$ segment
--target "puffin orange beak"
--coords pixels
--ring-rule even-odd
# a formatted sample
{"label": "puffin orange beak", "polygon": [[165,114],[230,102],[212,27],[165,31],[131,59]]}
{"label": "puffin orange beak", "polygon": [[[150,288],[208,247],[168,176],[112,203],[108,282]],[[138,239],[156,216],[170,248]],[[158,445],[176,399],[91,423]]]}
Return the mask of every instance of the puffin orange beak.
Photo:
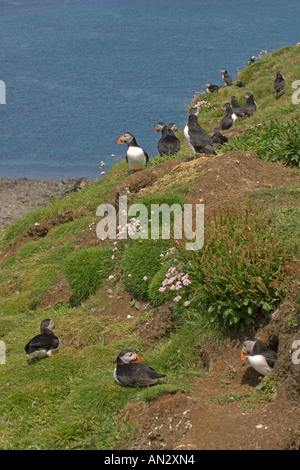
{"label": "puffin orange beak", "polygon": [[154,132],[157,133],[158,133],[157,129],[155,128]]}
{"label": "puffin orange beak", "polygon": [[247,359],[245,358],[247,357],[243,354],[243,350],[241,350],[240,354],[241,360]]}
{"label": "puffin orange beak", "polygon": [[124,142],[121,137],[120,137],[117,142],[117,144],[123,144]]}
{"label": "puffin orange beak", "polygon": [[136,355],[136,358],[138,362],[142,362],[142,360],[138,354],[134,354]]}
{"label": "puffin orange beak", "polygon": [[57,326],[54,321],[53,323],[56,329]]}

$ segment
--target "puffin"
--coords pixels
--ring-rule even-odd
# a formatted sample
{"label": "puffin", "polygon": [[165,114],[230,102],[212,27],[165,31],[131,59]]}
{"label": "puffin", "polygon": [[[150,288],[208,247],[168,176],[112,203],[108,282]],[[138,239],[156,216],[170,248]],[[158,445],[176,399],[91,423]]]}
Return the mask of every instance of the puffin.
{"label": "puffin", "polygon": [[255,113],[257,108],[257,106],[254,100],[254,98],[252,94],[250,93],[246,93],[244,96],[245,100],[246,98],[246,102],[243,106],[243,110],[244,114],[248,117]]}
{"label": "puffin", "polygon": [[148,154],[140,147],[138,145],[134,136],[130,132],[126,132],[118,139],[117,143],[120,144],[127,143],[127,149],[126,160],[129,166],[129,173],[131,174],[138,171],[145,169],[149,159]]}
{"label": "puffin", "polygon": [[234,113],[236,114],[238,118],[241,117],[246,117],[246,115],[243,111],[243,106],[240,105],[237,100],[236,96],[232,96],[231,99],[231,106]]}
{"label": "puffin", "polygon": [[44,319],[40,325],[40,334],[32,338],[25,346],[26,354],[31,356],[32,358],[37,359],[48,357],[59,351],[60,345],[60,340],[54,335],[53,331],[56,326],[52,319]]}
{"label": "puffin", "polygon": [[256,58],[257,57],[252,55],[250,58],[249,63],[249,65],[253,65],[251,64],[255,63]]}
{"label": "puffin", "polygon": [[116,367],[113,374],[114,378],[116,382],[122,385],[135,387],[140,386],[144,386],[153,385],[157,383],[159,379],[166,376],[165,374],[161,374],[157,372],[145,363],[142,363],[140,356],[130,349],[123,349],[119,354],[116,360]]}
{"label": "puffin", "polygon": [[246,87],[248,83],[247,82],[239,81],[235,83],[235,86],[240,87],[238,88]]}
{"label": "puffin", "polygon": [[220,87],[221,89],[222,87],[217,85],[213,85],[210,83],[208,83],[204,86],[206,87],[206,91],[209,93],[211,93],[219,91]]}
{"label": "puffin", "polygon": [[220,131],[225,130],[227,130],[231,128],[237,120],[238,118],[236,114],[234,113],[230,103],[225,103],[225,104],[221,109],[226,112],[225,116],[223,118],[220,123],[219,127]]}
{"label": "puffin", "polygon": [[218,155],[213,147],[212,139],[209,134],[199,125],[198,121],[199,109],[196,107],[189,109],[189,116],[188,121],[184,129],[184,135],[186,139],[194,154],[194,161],[196,158],[196,153],[202,153],[214,155]]}
{"label": "puffin", "polygon": [[277,72],[276,74],[276,78],[273,83],[273,85],[277,95],[277,98],[283,94],[285,86],[285,80],[280,72]]}
{"label": "puffin", "polygon": [[167,125],[163,122],[159,122],[155,128],[155,133],[162,133],[162,136],[158,142],[158,151],[161,156],[166,155],[173,155],[177,153],[180,149],[181,145],[180,141],[174,133],[179,131],[177,127],[173,122]]}
{"label": "puffin", "polygon": [[213,131],[212,139],[212,143],[215,144],[219,144],[223,145],[224,143],[228,142],[228,138],[222,134],[222,133],[219,128],[215,128]]}
{"label": "puffin", "polygon": [[265,376],[269,374],[272,370],[277,359],[277,354],[274,350],[266,349],[260,340],[254,338],[244,341],[240,355],[242,360],[248,358],[249,363],[256,371]]}
{"label": "puffin", "polygon": [[220,72],[221,75],[222,73],[222,77],[225,83],[225,86],[231,86],[232,84],[232,80],[228,73],[226,69],[222,69]]}

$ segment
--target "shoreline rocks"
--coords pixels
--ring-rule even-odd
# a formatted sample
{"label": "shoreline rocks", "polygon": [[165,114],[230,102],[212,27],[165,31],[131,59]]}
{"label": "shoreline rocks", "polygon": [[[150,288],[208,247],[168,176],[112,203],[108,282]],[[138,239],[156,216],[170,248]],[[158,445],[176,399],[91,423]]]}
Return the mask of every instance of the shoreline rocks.
{"label": "shoreline rocks", "polygon": [[76,190],[80,187],[85,184],[85,180],[80,178],[57,180],[30,180],[26,178],[12,180],[4,177],[0,179],[0,229],[5,227],[15,220],[22,217],[34,208],[47,205],[51,196],[60,197],[68,192]]}

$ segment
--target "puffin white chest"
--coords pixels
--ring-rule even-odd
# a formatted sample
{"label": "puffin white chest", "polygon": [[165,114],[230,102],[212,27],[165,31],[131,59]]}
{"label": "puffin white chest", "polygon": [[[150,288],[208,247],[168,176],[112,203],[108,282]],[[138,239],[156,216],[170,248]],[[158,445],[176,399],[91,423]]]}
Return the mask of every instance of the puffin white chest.
{"label": "puffin white chest", "polygon": [[127,158],[130,170],[141,170],[145,168],[146,164],[146,157],[142,148],[133,146],[129,146],[127,150]]}
{"label": "puffin white chest", "polygon": [[194,154],[195,152],[195,150],[192,144],[191,143],[189,135],[188,126],[187,124],[184,129],[184,135]]}
{"label": "puffin white chest", "polygon": [[250,365],[257,371],[263,375],[265,376],[269,374],[270,373],[272,369],[268,364],[264,356],[262,355],[257,355],[255,356],[248,356],[248,360]]}

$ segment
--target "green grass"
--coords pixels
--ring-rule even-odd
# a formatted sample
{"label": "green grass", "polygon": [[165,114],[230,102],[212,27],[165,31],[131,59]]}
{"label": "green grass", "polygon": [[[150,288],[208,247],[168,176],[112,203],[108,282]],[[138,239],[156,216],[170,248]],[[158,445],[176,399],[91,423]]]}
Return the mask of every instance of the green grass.
{"label": "green grass", "polygon": [[93,248],[89,248],[76,251],[69,255],[64,261],[62,267],[66,278],[73,292],[73,301],[76,305],[84,301],[90,296],[95,293],[97,289],[103,285],[107,279],[113,268],[112,254],[111,249],[98,247]]}
{"label": "green grass", "polygon": [[[115,260],[111,259],[113,246],[79,249],[81,237],[91,224],[97,221],[96,210],[113,187],[128,176],[128,168],[124,161],[115,166],[103,180],[88,184],[84,189],[61,198],[53,198],[47,207],[35,209],[0,232],[0,251],[8,249],[15,237],[24,235],[31,224],[61,220],[42,238],[33,241],[28,239],[2,264],[0,272],[0,337],[6,347],[6,364],[0,365],[0,449],[114,449],[131,429],[130,422],[120,420],[120,412],[127,403],[149,402],[162,393],[184,390],[188,393],[193,387],[193,377],[204,377],[208,372],[199,355],[199,338],[207,335],[220,341],[227,335],[223,322],[209,320],[217,317],[218,306],[227,302],[233,324],[245,325],[248,317],[255,320],[259,282],[253,285],[253,279],[261,278],[265,287],[270,288],[270,275],[278,274],[283,297],[288,296],[295,279],[292,261],[298,254],[299,189],[294,187],[272,188],[250,194],[240,206],[241,214],[232,211],[233,218],[225,223],[225,211],[223,217],[224,224],[207,226],[210,242],[206,252],[210,256],[200,262],[201,254],[194,253],[194,259],[177,249],[167,256],[159,257],[173,248],[173,240],[124,240],[118,243],[118,251]],[[248,120],[237,122],[237,128],[267,121],[278,114],[282,117],[280,125],[299,114],[299,108],[291,103],[292,81],[299,78],[299,48],[287,47],[266,56],[259,62],[241,71],[239,79],[250,82],[246,91],[252,91],[258,106],[258,112]],[[158,292],[170,266],[190,276],[191,284],[178,291],[183,297],[173,309],[176,325],[149,350],[145,350],[143,340],[132,322],[117,320],[120,315],[119,299],[125,286],[134,298],[157,304],[173,300],[173,291]],[[146,363],[167,376],[154,388],[126,388],[115,383],[113,377],[116,357],[125,346],[136,350]],[[62,342],[61,351],[53,357],[34,363],[27,362],[24,346],[31,337],[38,333],[41,320],[51,317],[57,325],[56,332]],[[231,87],[213,95],[202,95],[210,104],[199,115],[199,123],[210,132],[222,118],[220,107],[234,93],[242,103],[245,90]],[[155,195],[137,198],[150,209],[152,203],[184,204],[188,184],[175,180],[170,191],[157,188]],[[69,281],[77,306],[60,302],[48,308],[41,308],[40,301],[62,281]],[[271,82],[278,68],[287,80],[286,94],[276,101]],[[192,154],[180,130],[182,149],[177,156],[165,158],[154,156],[150,159],[149,168],[169,159]],[[259,308],[269,307],[275,298],[259,292]],[[274,387],[271,383],[268,391],[255,399],[255,403],[268,400]],[[237,310],[238,302],[245,303],[247,299],[251,314]],[[232,272],[235,261],[236,267],[233,278],[221,272],[227,268]],[[138,321],[145,321],[146,312],[140,311]],[[290,257],[289,264],[282,264],[285,253]],[[252,207],[259,207],[261,212],[249,213]],[[113,299],[107,291],[112,288],[115,294]],[[107,281],[108,274],[114,274],[114,280]],[[182,303],[187,300],[192,302],[187,308]],[[111,318],[104,314],[109,309]],[[206,314],[211,305],[214,310]]]}
{"label": "green grass", "polygon": [[264,160],[275,162],[282,162],[287,165],[298,167],[300,167],[300,129],[299,120],[293,119],[285,122],[275,119],[269,123],[265,123],[261,126],[254,129],[249,129],[243,136],[235,138],[224,145],[223,150],[225,151],[238,150],[256,150],[259,157]]}

